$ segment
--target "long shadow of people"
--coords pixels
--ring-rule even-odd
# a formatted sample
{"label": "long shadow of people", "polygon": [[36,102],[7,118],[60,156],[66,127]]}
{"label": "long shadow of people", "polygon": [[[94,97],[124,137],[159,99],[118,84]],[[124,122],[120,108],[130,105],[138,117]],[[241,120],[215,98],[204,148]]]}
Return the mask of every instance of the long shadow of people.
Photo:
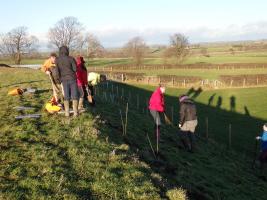
{"label": "long shadow of people", "polygon": [[208,104],[208,106],[211,106],[214,100],[214,98],[216,95],[216,93],[213,94],[213,95],[209,97]]}
{"label": "long shadow of people", "polygon": [[231,96],[230,99],[230,110],[231,112],[235,112],[236,108],[236,97],[235,96]]}
{"label": "long shadow of people", "polygon": [[197,98],[203,90],[202,89],[200,86],[196,91],[193,87],[191,88],[187,91],[186,95],[191,97],[193,99]]}
{"label": "long shadow of people", "polygon": [[251,116],[249,111],[247,107],[248,106],[244,106],[245,115],[250,117]]}
{"label": "long shadow of people", "polygon": [[189,96],[195,92],[195,90],[192,86],[187,92],[186,95]]}
{"label": "long shadow of people", "polygon": [[[188,155],[176,148],[177,144],[177,134],[169,134],[170,133],[177,133],[177,129],[170,126],[163,127],[163,132],[168,134],[162,134],[162,140],[165,142],[160,142],[159,149],[159,154],[153,156],[153,144],[156,144],[156,140],[154,136],[153,127],[153,123],[147,109],[142,112],[142,110],[132,109],[128,118],[129,122],[128,127],[127,136],[121,138],[121,134],[114,134],[107,130],[108,137],[105,135],[100,136],[104,138],[109,138],[112,142],[120,144],[124,143],[130,146],[134,151],[136,148],[136,151],[142,160],[149,164],[152,170],[157,170],[160,175],[165,178],[171,176],[176,177],[176,174],[183,165],[178,166],[180,161],[179,156],[170,158],[170,147],[182,156],[186,156]],[[235,132],[232,148],[238,152],[244,152],[251,153],[252,145],[250,138],[254,137],[254,133],[260,130],[260,125],[263,124],[263,120],[258,118],[248,117],[243,114],[235,112],[231,112],[221,108],[223,101],[222,95],[215,99],[215,93],[210,98],[210,102],[216,105],[216,107],[208,106],[199,102],[196,102],[198,113],[199,124],[197,128],[198,140],[199,147],[204,147],[205,145],[201,143],[202,139],[199,137],[205,135],[207,128],[206,120],[208,117],[208,125],[210,132],[209,138],[217,144],[223,144],[228,142],[227,137],[227,128],[229,124],[234,124],[233,129]],[[99,101],[100,103],[97,109],[105,119],[115,133],[122,130],[121,122],[118,111],[114,113],[114,108],[118,110],[126,106],[127,102],[116,101],[110,106],[105,105],[113,101]],[[114,83],[116,85],[133,94],[140,94],[140,104],[147,108],[147,104],[154,88],[144,89],[136,86]],[[175,96],[165,94],[166,103],[166,108],[171,106],[178,112],[177,97]],[[171,188],[181,184],[180,179],[173,178],[172,181]],[[130,108],[136,108],[137,102],[133,101],[129,102]],[[98,97],[104,100],[102,93],[99,88]],[[178,119],[179,113],[175,112],[173,116],[174,120]],[[105,92],[112,92],[109,90],[104,88]],[[195,199],[208,199],[206,198],[192,198]],[[221,173],[216,174],[221,178]],[[100,123],[99,128],[104,127]],[[152,147],[148,144],[152,142]],[[162,168],[163,170],[158,170]]]}
{"label": "long shadow of people", "polygon": [[191,98],[194,99],[198,97],[202,91],[203,91],[201,87],[198,88],[198,89],[194,91],[194,93]]}
{"label": "long shadow of people", "polygon": [[221,108],[223,99],[222,98],[220,95],[218,98],[216,107],[219,108]]}

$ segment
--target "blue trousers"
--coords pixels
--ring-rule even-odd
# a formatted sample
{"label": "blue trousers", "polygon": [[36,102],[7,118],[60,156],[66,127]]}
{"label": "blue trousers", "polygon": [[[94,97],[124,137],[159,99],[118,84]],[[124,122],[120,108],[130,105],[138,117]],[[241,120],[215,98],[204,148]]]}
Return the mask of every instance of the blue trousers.
{"label": "blue trousers", "polygon": [[79,96],[78,91],[78,87],[76,81],[77,80],[66,80],[68,81],[64,81],[62,82],[64,93],[64,100],[68,101],[71,100],[78,100]]}

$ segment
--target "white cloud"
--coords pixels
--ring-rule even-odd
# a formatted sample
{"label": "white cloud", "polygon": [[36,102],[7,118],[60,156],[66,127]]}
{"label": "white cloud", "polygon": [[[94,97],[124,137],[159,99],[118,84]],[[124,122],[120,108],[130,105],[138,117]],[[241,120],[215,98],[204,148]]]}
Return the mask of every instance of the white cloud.
{"label": "white cloud", "polygon": [[[131,38],[137,36],[143,37],[147,44],[168,44],[169,40],[169,36],[175,33],[179,32],[185,34],[189,39],[191,43],[205,42],[226,41],[251,40],[267,39],[267,21],[261,21],[259,22],[252,23],[241,25],[237,25],[233,24],[225,27],[215,27],[211,28],[203,26],[188,28],[190,27],[166,28],[154,27],[146,28],[130,28],[109,26],[97,29],[98,30],[88,30],[88,32],[95,34],[101,42],[105,47],[119,47],[123,45]],[[41,44],[48,43],[47,33],[37,33],[35,34],[39,39]]]}

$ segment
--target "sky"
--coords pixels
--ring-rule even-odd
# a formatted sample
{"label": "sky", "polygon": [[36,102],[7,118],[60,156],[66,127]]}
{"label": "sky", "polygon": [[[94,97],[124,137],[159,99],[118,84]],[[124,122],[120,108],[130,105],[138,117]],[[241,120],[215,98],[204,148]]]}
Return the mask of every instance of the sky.
{"label": "sky", "polygon": [[86,31],[92,33],[98,37],[104,47],[120,47],[131,38],[137,36],[143,37],[147,44],[168,44],[170,35],[180,32],[186,35],[191,43],[226,41],[252,40],[267,39],[267,0],[182,0],[87,0],[18,0],[0,0],[1,6],[0,19],[0,33],[5,33],[14,28],[20,26],[27,26],[30,34],[37,36],[43,45],[48,43],[47,33],[49,29],[54,26],[56,22],[65,17],[70,16],[76,17],[83,25]]}

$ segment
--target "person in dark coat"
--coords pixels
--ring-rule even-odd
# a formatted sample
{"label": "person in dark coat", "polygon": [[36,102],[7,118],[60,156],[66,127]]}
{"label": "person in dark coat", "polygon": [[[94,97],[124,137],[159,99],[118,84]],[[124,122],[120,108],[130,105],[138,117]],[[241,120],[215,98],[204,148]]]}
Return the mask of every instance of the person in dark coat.
{"label": "person in dark coat", "polygon": [[70,100],[72,100],[73,104],[73,106],[74,116],[78,116],[78,100],[79,96],[78,93],[78,89],[76,79],[77,81],[76,72],[77,68],[75,59],[73,57],[69,56],[69,51],[68,47],[64,46],[63,46],[59,48],[59,56],[56,60],[56,64],[59,78],[62,83],[64,92],[64,100],[65,116],[68,117],[70,116],[69,108]]}
{"label": "person in dark coat", "polygon": [[193,152],[195,148],[195,129],[198,123],[197,118],[197,113],[196,106],[193,100],[191,100],[187,95],[183,95],[179,97],[180,107],[180,119],[179,123],[180,133],[181,139],[185,149],[190,152]]}

